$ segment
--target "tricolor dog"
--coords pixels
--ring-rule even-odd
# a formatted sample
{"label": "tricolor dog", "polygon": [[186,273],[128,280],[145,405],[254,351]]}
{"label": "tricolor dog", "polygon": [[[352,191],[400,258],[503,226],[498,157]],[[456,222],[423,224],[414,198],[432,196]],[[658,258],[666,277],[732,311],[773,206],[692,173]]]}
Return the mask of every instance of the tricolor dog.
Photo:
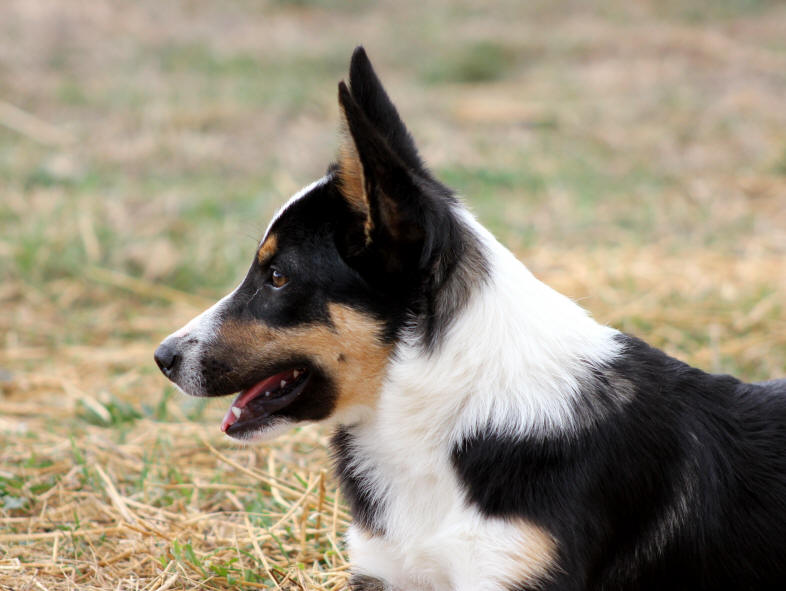
{"label": "tricolor dog", "polygon": [[235,290],[161,343],[154,356],[163,373],[190,396],[235,396],[220,427],[229,438],[260,441],[306,421],[324,421],[334,426],[332,445],[338,477],[355,519],[346,539],[354,569],[350,588],[363,591],[602,590],[786,590],[786,380],[753,385],[695,369],[628,335],[595,322],[582,308],[537,280],[427,168],[361,47],[352,56],[348,85],[341,81],[337,92],[345,138],[337,159],[324,176],[292,197],[268,225],[245,278]]}

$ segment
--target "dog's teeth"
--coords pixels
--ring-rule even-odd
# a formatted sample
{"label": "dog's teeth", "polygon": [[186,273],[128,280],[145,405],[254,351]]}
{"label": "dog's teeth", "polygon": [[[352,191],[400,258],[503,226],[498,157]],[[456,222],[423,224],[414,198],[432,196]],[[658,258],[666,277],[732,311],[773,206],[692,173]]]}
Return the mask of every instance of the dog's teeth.
{"label": "dog's teeth", "polygon": [[281,380],[280,384],[280,388],[281,387],[283,388],[286,384],[287,382],[285,380]]}
{"label": "dog's teeth", "polygon": [[265,393],[265,397],[270,397],[271,393],[270,391],[266,391]]}
{"label": "dog's teeth", "polygon": [[231,410],[232,414],[234,415],[236,419],[239,419],[242,413],[242,409],[238,407],[232,405]]}
{"label": "dog's teeth", "polygon": [[293,375],[293,376],[296,380],[301,373],[299,370],[294,370]]}

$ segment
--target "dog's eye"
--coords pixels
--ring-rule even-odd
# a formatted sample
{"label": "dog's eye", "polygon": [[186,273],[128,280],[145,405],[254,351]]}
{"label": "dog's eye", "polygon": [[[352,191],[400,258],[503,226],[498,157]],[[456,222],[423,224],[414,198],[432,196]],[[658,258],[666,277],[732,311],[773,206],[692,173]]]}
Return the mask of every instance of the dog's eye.
{"label": "dog's eye", "polygon": [[270,277],[270,282],[274,287],[279,288],[283,287],[289,280],[287,276],[275,269],[272,269]]}

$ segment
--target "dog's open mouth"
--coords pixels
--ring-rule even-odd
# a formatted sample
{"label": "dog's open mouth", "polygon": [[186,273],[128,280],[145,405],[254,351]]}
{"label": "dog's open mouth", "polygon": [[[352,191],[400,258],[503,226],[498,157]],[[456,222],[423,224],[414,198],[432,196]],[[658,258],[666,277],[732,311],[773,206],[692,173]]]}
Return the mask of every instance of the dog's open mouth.
{"label": "dog's open mouth", "polygon": [[293,368],[265,378],[249,388],[240,392],[235,399],[226,414],[221,424],[221,430],[229,436],[239,436],[250,430],[263,426],[274,413],[290,405],[302,392],[310,377],[310,373],[305,368]]}

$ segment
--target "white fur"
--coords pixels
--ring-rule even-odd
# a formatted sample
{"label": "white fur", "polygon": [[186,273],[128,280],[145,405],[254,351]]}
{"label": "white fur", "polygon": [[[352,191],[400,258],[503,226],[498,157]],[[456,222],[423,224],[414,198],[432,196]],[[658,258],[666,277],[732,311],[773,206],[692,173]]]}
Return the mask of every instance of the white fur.
{"label": "white fur", "polygon": [[355,437],[354,468],[370,480],[373,491],[386,501],[381,513],[385,538],[369,537],[355,527],[349,534],[350,555],[359,572],[381,578],[401,589],[431,591],[500,589],[515,582],[522,566],[500,549],[527,543],[520,528],[503,520],[483,518],[466,501],[449,458],[454,445],[473,433],[493,431],[508,435],[574,433],[584,419],[576,410],[581,380],[588,377],[587,363],[607,364],[619,352],[614,330],[596,323],[575,303],[540,282],[465,211],[461,215],[480,241],[490,264],[490,279],[473,294],[433,353],[426,354],[416,341],[401,343],[392,359],[376,413],[350,427]]}
{"label": "white fur", "polygon": [[219,315],[226,301],[230,299],[238,290],[239,286],[193,319],[164,340],[177,339],[181,342],[178,348],[181,359],[177,387],[185,393],[194,396],[204,396],[208,394],[204,389],[200,365],[200,361],[204,351],[210,347],[216,337],[219,324]]}
{"label": "white fur", "polygon": [[[244,442],[249,444],[254,443],[261,443],[270,441],[292,429],[295,425],[294,421],[284,418],[275,418],[270,422],[254,431],[249,431],[241,435],[240,439]],[[237,441],[237,437],[230,437],[233,441]]]}
{"label": "white fur", "polygon": [[305,196],[316,188],[326,184],[331,179],[330,175],[326,175],[308,185],[290,197],[290,198],[278,211],[272,218],[267,227],[259,246],[264,243],[273,225],[291,205]]}

